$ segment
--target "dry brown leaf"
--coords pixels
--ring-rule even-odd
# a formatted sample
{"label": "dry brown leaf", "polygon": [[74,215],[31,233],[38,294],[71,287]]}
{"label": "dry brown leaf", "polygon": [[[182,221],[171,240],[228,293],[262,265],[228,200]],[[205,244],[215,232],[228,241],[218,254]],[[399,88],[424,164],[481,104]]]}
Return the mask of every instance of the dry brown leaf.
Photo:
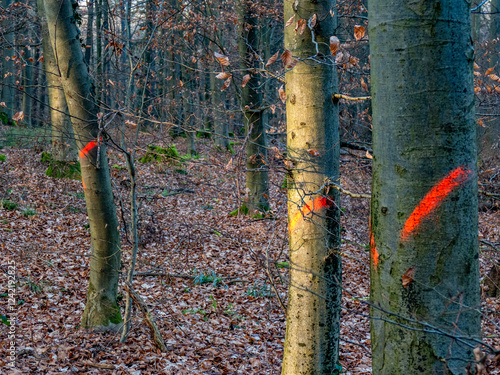
{"label": "dry brown leaf", "polygon": [[479,65],[475,62],[474,62],[473,66],[474,64],[474,69],[480,70],[478,69],[480,69]]}
{"label": "dry brown leaf", "polygon": [[295,17],[295,13],[293,16],[289,18],[285,25],[285,27],[287,27],[291,25],[294,21]]}
{"label": "dry brown leaf", "polygon": [[411,282],[413,282],[415,274],[415,267],[411,267],[403,274],[402,279],[402,285],[405,289]]}
{"label": "dry brown leaf", "polygon": [[496,81],[500,81],[500,77],[495,74],[489,74],[488,77],[493,80]]}
{"label": "dry brown leaf", "polygon": [[245,87],[248,82],[249,82],[251,78],[250,74],[245,75],[242,79],[242,82],[241,87]]}
{"label": "dry brown leaf", "polygon": [[317,150],[313,149],[308,149],[307,152],[313,156],[316,157],[320,157],[321,155]]}
{"label": "dry brown leaf", "polygon": [[358,40],[362,39],[365,35],[366,31],[364,27],[361,25],[354,25],[354,35],[356,40]]}
{"label": "dry brown leaf", "polygon": [[335,36],[331,36],[330,39],[330,50],[333,56],[336,56],[338,51],[339,51],[340,45],[340,40]]}
{"label": "dry brown leaf", "polygon": [[370,91],[368,89],[368,86],[365,81],[363,77],[362,77],[360,81],[361,86],[366,92]]}
{"label": "dry brown leaf", "polygon": [[366,157],[369,159],[373,159],[373,157],[369,152],[367,149],[366,153]]}
{"label": "dry brown leaf", "polygon": [[286,103],[286,97],[287,99],[286,93],[283,87],[284,87],[283,85],[279,88],[278,92],[279,90],[279,96],[282,102],[285,103]]}
{"label": "dry brown leaf", "polygon": [[290,65],[290,64],[292,60],[292,54],[290,50],[286,49],[285,50],[281,55],[281,58],[283,65],[285,68]]}
{"label": "dry brown leaf", "polygon": [[265,69],[266,68],[271,65],[275,62],[276,62],[279,55],[279,50],[272,56],[271,56],[265,65]]}
{"label": "dry brown leaf", "polygon": [[218,79],[225,80],[231,77],[232,77],[232,75],[226,72],[222,72],[216,75],[217,80]]}
{"label": "dry brown leaf", "polygon": [[24,118],[24,114],[23,111],[20,111],[16,113],[12,118],[13,121],[19,121],[23,119]]}
{"label": "dry brown leaf", "polygon": [[221,87],[221,91],[222,91],[226,90],[229,86],[231,82],[232,77],[229,77],[224,83],[222,89]]}
{"label": "dry brown leaf", "polygon": [[304,33],[306,25],[306,20],[304,19],[300,19],[297,21],[297,25],[295,29],[295,32],[299,31],[299,34],[302,35]]}
{"label": "dry brown leaf", "polygon": [[487,76],[493,72],[494,71],[494,67],[492,67],[486,70],[488,71],[485,72],[485,76]]}
{"label": "dry brown leaf", "polygon": [[220,65],[225,66],[229,66],[230,64],[229,58],[225,55],[221,54],[217,52],[214,52],[214,56],[215,56]]}
{"label": "dry brown leaf", "polygon": [[313,28],[316,26],[317,22],[317,15],[315,12],[311,18],[310,23],[310,27]]}

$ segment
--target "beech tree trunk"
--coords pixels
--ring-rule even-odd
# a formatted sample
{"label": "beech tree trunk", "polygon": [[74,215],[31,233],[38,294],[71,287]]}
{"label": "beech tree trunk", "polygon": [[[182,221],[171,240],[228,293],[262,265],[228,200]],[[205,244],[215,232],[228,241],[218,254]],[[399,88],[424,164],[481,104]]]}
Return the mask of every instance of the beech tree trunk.
{"label": "beech tree trunk", "polygon": [[43,64],[43,68],[46,74],[50,117],[51,121],[52,143],[52,155],[55,161],[68,161],[76,159],[76,155],[73,151],[74,143],[74,138],[71,120],[69,114],[64,91],[61,85],[61,79],[59,70],[55,56],[52,47],[44,9],[43,0],[37,0],[37,8],[39,17],[41,21],[42,35],[42,47],[44,59]]}
{"label": "beech tree trunk", "polygon": [[369,0],[369,11],[373,121],[373,176],[371,218],[371,329],[373,374],[465,374],[465,369],[473,360],[472,350],[480,336],[477,184],[473,73],[472,67],[474,52],[472,47],[469,3],[465,1],[437,0],[432,2],[395,0]]}
{"label": "beech tree trunk", "polygon": [[61,80],[72,121],[78,147],[80,151],[80,161],[91,236],[92,253],[90,263],[90,276],[86,306],[83,314],[82,325],[85,329],[108,330],[119,330],[122,320],[116,298],[120,263],[120,240],[117,220],[111,185],[105,145],[102,141],[97,117],[98,108],[91,91],[91,83],[80,44],[77,28],[75,24],[71,0],[44,0],[45,9],[52,46],[56,55],[61,76]]}
{"label": "beech tree trunk", "polygon": [[[0,111],[4,112],[10,120],[16,112],[15,105],[15,97],[16,93],[15,80],[16,70],[13,57],[17,54],[14,45],[14,28],[5,24],[1,26],[6,27],[7,31],[3,36],[5,40],[2,47],[3,51],[2,72],[2,84],[1,101],[5,103],[5,107],[0,107]],[[12,0],[3,0],[2,4],[5,10],[12,4]]]}
{"label": "beech tree trunk", "polygon": [[262,77],[253,70],[258,67],[258,61],[254,55],[260,51],[258,21],[251,8],[251,2],[246,0],[238,0],[239,38],[238,42],[241,72],[243,76],[249,75],[250,79],[241,90],[241,104],[245,129],[247,137],[246,150],[246,186],[248,193],[248,199],[245,204],[250,215],[260,212],[269,210],[269,169],[267,163],[266,133],[263,118],[263,105],[262,94],[263,86]]}
{"label": "beech tree trunk", "polygon": [[[338,105],[331,100],[338,87],[336,69],[329,47],[329,40],[336,28],[336,17],[331,17],[329,12],[337,6],[334,0],[298,0],[294,3],[285,2],[283,19],[288,20],[295,14],[295,20],[305,19],[308,24],[302,34],[296,33],[293,26],[285,27],[285,48],[301,61],[285,74],[286,94],[288,160],[294,167],[287,172],[290,268],[290,282],[287,312],[287,322],[282,375],[311,374],[336,374],[338,362],[341,297],[340,217],[338,190],[327,186],[329,182],[339,183],[339,138]],[[318,15],[316,26],[308,22],[314,14]]]}

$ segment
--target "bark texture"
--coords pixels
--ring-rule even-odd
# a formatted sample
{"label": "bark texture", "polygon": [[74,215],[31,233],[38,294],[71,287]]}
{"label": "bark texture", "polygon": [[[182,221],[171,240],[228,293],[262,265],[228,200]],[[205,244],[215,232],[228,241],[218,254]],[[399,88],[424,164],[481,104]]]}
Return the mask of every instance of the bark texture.
{"label": "bark texture", "polygon": [[470,33],[469,3],[465,1],[437,0],[433,1],[369,0],[369,23],[373,117],[373,175],[370,242],[372,255],[371,270],[371,329],[373,374],[431,374],[438,373],[465,374],[465,368],[473,359],[472,349],[480,335],[476,150],[472,62],[474,53]]}
{"label": "bark texture", "polygon": [[[339,182],[339,151],[338,106],[331,99],[337,88],[337,75],[329,48],[329,38],[333,35],[337,20],[328,13],[335,8],[335,0],[299,0],[294,3],[285,2],[285,21],[295,15],[295,20],[305,19],[307,24],[303,33],[295,32],[293,26],[285,27],[285,47],[296,57],[301,59],[294,68],[286,73],[287,157],[294,166],[288,173],[288,204],[290,264],[290,285],[287,312],[287,322],[282,375],[311,374],[335,374],[338,362],[341,283],[339,200],[337,190],[328,188],[327,181]],[[315,26],[310,21],[315,13],[317,18]]]}
{"label": "bark texture", "polygon": [[120,261],[120,241],[115,208],[109,173],[105,144],[101,142],[97,117],[97,106],[91,94],[91,84],[78,36],[78,30],[75,24],[71,0],[45,0],[45,11],[52,45],[61,75],[61,80],[72,121],[78,147],[80,151],[80,162],[91,235],[92,254],[90,264],[90,277],[86,305],[82,320],[82,326],[87,329],[106,330],[118,330],[121,325],[121,314],[116,300]]}
{"label": "bark texture", "polygon": [[260,76],[253,70],[259,66],[255,56],[259,51],[259,37],[258,20],[251,8],[251,2],[246,0],[238,0],[239,38],[238,43],[241,69],[243,76],[249,75],[250,79],[241,90],[241,104],[247,140],[246,147],[246,185],[248,196],[246,206],[250,215],[262,211],[269,211],[269,169],[267,163],[266,133],[263,119],[262,98],[263,83]]}
{"label": "bark texture", "polygon": [[37,8],[42,30],[42,46],[44,59],[43,66],[46,76],[51,124],[52,150],[52,155],[55,161],[68,161],[76,159],[76,153],[73,152],[74,146],[74,138],[71,120],[69,114],[64,91],[61,85],[61,80],[60,73],[51,43],[43,2],[43,0],[37,0]]}

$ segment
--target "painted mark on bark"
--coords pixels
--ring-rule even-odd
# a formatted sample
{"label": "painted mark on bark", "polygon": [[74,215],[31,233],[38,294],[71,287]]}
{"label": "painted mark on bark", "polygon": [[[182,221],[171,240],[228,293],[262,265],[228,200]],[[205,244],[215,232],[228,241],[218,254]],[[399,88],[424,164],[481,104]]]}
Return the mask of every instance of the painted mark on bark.
{"label": "painted mark on bark", "polygon": [[401,240],[406,241],[417,229],[420,225],[442,202],[454,189],[468,181],[472,176],[472,171],[464,167],[459,167],[452,171],[434,186],[419,203],[405,223],[403,230],[401,232]]}
{"label": "painted mark on bark", "polygon": [[307,216],[316,211],[332,206],[334,202],[331,198],[325,197],[318,197],[302,207],[300,211],[294,215],[290,222],[289,229],[290,232],[294,230],[297,224],[301,221]]}
{"label": "painted mark on bark", "polygon": [[369,232],[370,246],[371,258],[374,268],[375,272],[376,271],[378,266],[379,260],[379,255],[376,246],[373,231],[372,233],[371,220],[371,216],[369,219]]}
{"label": "painted mark on bark", "polygon": [[80,158],[83,158],[87,156],[90,151],[94,148],[98,146],[97,140],[93,139],[95,140],[90,141],[84,148],[80,150],[79,155]]}

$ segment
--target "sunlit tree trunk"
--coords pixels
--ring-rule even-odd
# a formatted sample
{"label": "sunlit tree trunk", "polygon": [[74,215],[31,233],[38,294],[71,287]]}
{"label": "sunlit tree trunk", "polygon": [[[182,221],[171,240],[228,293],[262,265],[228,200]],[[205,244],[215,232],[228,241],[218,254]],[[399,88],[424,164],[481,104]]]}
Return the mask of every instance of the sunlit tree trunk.
{"label": "sunlit tree trunk", "polygon": [[285,48],[301,61],[285,74],[287,123],[287,152],[288,164],[294,164],[287,174],[290,270],[290,281],[284,354],[282,375],[315,374],[334,374],[339,361],[339,337],[341,297],[340,218],[338,191],[328,184],[339,182],[339,158],[338,105],[331,100],[337,89],[337,75],[328,42],[336,27],[336,18],[329,13],[336,5],[334,0],[298,0],[293,3],[285,1],[284,12],[285,21],[295,15],[295,20],[305,19],[306,23],[316,14],[318,23],[306,27],[303,34],[296,33],[293,26],[285,27]]}
{"label": "sunlit tree trunk", "polygon": [[61,83],[60,73],[52,47],[48,28],[44,10],[43,0],[37,0],[37,8],[41,24],[42,31],[43,67],[46,75],[52,135],[52,155],[55,161],[67,161],[76,159],[76,154],[74,151],[74,139],[71,120],[69,114],[65,96]]}
{"label": "sunlit tree trunk", "polygon": [[477,187],[473,76],[472,65],[474,53],[470,33],[469,3],[464,1],[438,0],[430,2],[410,2],[403,0],[369,0],[369,25],[373,114],[373,175],[371,217],[371,329],[373,374],[465,374],[465,369],[473,360],[474,338],[480,338]]}
{"label": "sunlit tree trunk", "polygon": [[262,77],[253,70],[258,67],[258,61],[254,54],[259,54],[259,29],[258,20],[251,7],[252,2],[245,0],[238,0],[239,37],[238,42],[241,72],[244,77],[248,75],[250,79],[241,90],[241,104],[247,140],[246,145],[246,186],[248,193],[248,198],[245,204],[250,214],[269,210],[269,169],[267,164],[266,131],[263,119],[262,96],[263,86]]}
{"label": "sunlit tree trunk", "polygon": [[91,245],[90,276],[86,306],[83,314],[82,325],[85,329],[116,330],[120,328],[122,320],[116,297],[120,264],[120,241],[116,214],[111,185],[105,144],[101,142],[97,116],[98,108],[91,91],[91,83],[80,44],[77,27],[75,26],[71,0],[44,0],[46,16],[52,45],[56,55],[61,77],[61,81],[70,113],[72,117],[73,127],[80,153],[80,161],[91,236]]}
{"label": "sunlit tree trunk", "polygon": [[[2,26],[6,27],[7,31],[3,36],[4,38],[4,43],[2,47],[3,51],[2,72],[2,84],[1,101],[5,103],[5,107],[0,107],[0,111],[3,111],[10,120],[15,113],[15,96],[16,92],[15,85],[15,80],[16,70],[13,57],[16,53],[14,42],[14,31],[12,26],[6,25],[6,21],[2,21]],[[12,3],[12,0],[3,0],[2,3],[4,9],[8,8]]]}

